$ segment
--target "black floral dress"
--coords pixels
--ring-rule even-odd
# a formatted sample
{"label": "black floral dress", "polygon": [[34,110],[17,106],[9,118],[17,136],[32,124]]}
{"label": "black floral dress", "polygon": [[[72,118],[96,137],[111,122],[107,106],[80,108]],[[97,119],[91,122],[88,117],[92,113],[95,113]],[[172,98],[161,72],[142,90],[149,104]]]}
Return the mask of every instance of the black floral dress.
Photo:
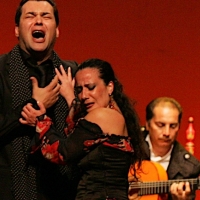
{"label": "black floral dress", "polygon": [[[76,163],[79,167],[81,171],[81,177],[78,185],[76,199],[87,200],[128,200],[128,173],[131,162],[131,156],[133,156],[133,149],[130,143],[130,139],[128,137],[120,136],[113,134],[112,135],[104,134],[99,126],[84,119],[80,119],[74,127],[73,131],[67,137],[67,139],[60,138],[55,128],[53,127],[51,119],[46,116],[43,120],[37,122],[36,130],[38,134],[37,139],[34,146],[32,146],[32,152],[34,152],[40,147],[44,157],[52,162],[59,164],[69,164]],[[37,145],[39,141],[40,145]]]}

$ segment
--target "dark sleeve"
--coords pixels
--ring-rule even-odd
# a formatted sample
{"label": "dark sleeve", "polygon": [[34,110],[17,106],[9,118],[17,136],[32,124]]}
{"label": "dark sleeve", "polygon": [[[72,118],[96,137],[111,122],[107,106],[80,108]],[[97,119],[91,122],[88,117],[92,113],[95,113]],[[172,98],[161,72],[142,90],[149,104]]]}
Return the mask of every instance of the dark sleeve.
{"label": "dark sleeve", "polygon": [[[12,100],[11,91],[2,87],[2,80],[0,77],[0,136],[1,140],[0,145],[2,141],[3,142],[4,139],[9,138],[11,139],[13,137],[10,137],[14,134],[13,130],[19,127],[21,124],[18,119],[22,117],[21,114],[22,109],[27,103],[31,103],[35,108],[37,107],[37,103],[34,99],[30,99],[25,102],[14,109],[12,107]],[[1,78],[1,74],[0,76]]]}
{"label": "dark sleeve", "polygon": [[7,139],[11,139],[13,134],[15,133],[12,131],[16,128],[20,126],[19,118],[21,117],[21,112],[24,105],[29,102],[34,104],[34,100],[32,99],[29,100],[20,105],[15,109],[12,108],[12,96],[11,87],[9,79],[9,71],[8,73],[9,64],[8,59],[9,61],[9,54],[5,54],[0,56],[0,146]]}
{"label": "dark sleeve", "polygon": [[[92,123],[89,122],[83,119],[78,122],[75,127],[73,132],[66,138],[64,139],[60,137],[60,133],[56,130],[52,123],[51,119],[45,116],[45,117],[42,121],[38,121],[36,128],[36,130],[38,134],[41,145],[42,143],[41,151],[44,157],[51,161],[52,162],[59,164],[65,164],[78,162],[79,160],[98,144],[97,139],[101,137],[103,135],[101,129],[96,124]],[[37,149],[38,145],[37,144],[35,148],[34,145],[32,150]]]}
{"label": "dark sleeve", "polygon": [[[167,168],[168,178],[171,179],[194,179],[194,178],[197,179],[200,174],[200,161],[196,158],[184,148],[181,144],[176,141],[175,141],[173,150],[171,156],[171,158],[168,169]],[[191,199],[195,199],[195,193],[198,185],[193,184],[191,196]]]}

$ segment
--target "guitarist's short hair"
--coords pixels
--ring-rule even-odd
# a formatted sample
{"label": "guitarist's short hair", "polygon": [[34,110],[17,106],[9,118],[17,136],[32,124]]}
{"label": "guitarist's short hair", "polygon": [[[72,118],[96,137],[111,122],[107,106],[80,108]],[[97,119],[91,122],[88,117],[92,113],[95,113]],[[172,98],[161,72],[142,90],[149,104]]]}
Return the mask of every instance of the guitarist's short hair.
{"label": "guitarist's short hair", "polygon": [[169,97],[159,97],[154,99],[146,106],[146,120],[147,122],[151,120],[153,117],[154,116],[154,112],[153,112],[155,107],[161,102],[165,102],[163,103],[168,102],[172,104],[170,105],[173,105],[179,112],[178,120],[180,124],[182,117],[182,108],[179,102],[173,98]]}

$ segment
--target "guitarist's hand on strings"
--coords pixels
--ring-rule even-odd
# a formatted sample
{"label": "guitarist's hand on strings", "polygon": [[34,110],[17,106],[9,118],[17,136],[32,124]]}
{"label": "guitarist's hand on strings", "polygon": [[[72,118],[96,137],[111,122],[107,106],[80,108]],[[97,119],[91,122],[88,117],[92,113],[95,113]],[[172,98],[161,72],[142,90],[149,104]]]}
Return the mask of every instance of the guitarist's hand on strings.
{"label": "guitarist's hand on strings", "polygon": [[189,182],[181,182],[177,183],[173,183],[170,188],[170,192],[173,200],[189,200],[193,199],[191,197],[191,191]]}

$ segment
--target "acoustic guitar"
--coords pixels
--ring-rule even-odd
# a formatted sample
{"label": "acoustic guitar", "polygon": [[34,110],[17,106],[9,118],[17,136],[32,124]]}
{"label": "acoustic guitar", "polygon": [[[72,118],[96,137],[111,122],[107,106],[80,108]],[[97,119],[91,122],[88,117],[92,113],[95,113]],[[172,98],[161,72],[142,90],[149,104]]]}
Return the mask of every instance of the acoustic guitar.
{"label": "acoustic guitar", "polygon": [[129,200],[167,200],[168,196],[167,195],[169,192],[171,184],[175,182],[186,182],[186,181],[190,182],[191,188],[193,190],[200,189],[199,178],[189,179],[184,179],[168,180],[167,174],[164,168],[158,163],[150,161],[143,161],[141,166],[139,169],[136,164],[136,167],[137,171],[136,172],[137,176],[139,179],[139,181],[134,181],[130,179],[133,178],[133,174],[134,174],[133,168],[130,168],[128,176],[129,176]]}

